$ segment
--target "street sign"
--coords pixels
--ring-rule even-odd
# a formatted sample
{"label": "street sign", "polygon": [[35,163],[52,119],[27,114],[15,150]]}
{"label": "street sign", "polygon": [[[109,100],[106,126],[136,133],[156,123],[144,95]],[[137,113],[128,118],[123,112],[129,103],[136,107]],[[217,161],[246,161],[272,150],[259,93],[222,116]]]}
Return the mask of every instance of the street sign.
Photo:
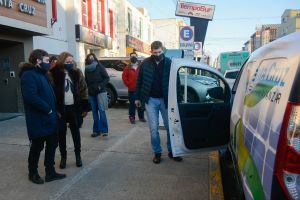
{"label": "street sign", "polygon": [[184,59],[188,59],[193,60],[194,58],[194,51],[192,50],[184,50]]}
{"label": "street sign", "polygon": [[182,1],[178,1],[177,4],[175,15],[177,16],[194,17],[204,19],[212,20],[213,18],[215,7],[214,5],[201,4],[197,3],[186,2]]}
{"label": "street sign", "polygon": [[194,42],[194,52],[196,57],[198,57],[202,56],[202,42]]}
{"label": "street sign", "polygon": [[181,26],[180,29],[180,45],[180,49],[191,50],[195,49],[194,48],[194,27],[192,26]]}

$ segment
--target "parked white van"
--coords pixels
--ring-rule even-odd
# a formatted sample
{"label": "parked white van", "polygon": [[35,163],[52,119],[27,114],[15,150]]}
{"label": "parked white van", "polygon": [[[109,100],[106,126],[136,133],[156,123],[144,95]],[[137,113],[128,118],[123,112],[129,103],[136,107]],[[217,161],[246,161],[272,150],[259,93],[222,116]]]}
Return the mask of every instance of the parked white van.
{"label": "parked white van", "polygon": [[[233,183],[223,184],[224,193],[230,191],[230,198],[241,199],[300,199],[300,44],[300,31],[276,40],[253,52],[248,60],[242,67],[234,85],[232,91],[222,74],[210,67],[194,61],[179,59],[173,59],[170,76],[168,116],[172,148],[175,156],[191,154],[205,150],[219,149],[221,163],[223,182],[227,179]],[[208,90],[205,98],[198,102],[189,102],[179,97],[186,94],[177,94],[176,80],[179,72],[191,69],[197,73],[216,79],[219,84],[214,88]]]}

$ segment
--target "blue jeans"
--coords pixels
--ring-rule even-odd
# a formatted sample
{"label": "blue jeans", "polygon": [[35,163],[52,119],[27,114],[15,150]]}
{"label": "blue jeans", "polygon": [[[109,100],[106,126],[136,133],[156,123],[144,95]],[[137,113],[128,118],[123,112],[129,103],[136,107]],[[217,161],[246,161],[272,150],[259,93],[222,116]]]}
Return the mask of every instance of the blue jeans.
{"label": "blue jeans", "polygon": [[[135,92],[130,91],[128,92],[129,98],[129,117],[134,117],[135,119],[136,111],[136,107],[135,102],[136,98],[135,96]],[[139,119],[144,119],[144,109],[140,107],[138,109],[137,107],[138,115]]]}
{"label": "blue jeans", "polygon": [[170,141],[170,136],[168,124],[168,112],[165,106],[163,98],[154,98],[150,97],[147,104],[145,105],[146,107],[146,111],[148,119],[149,129],[150,129],[151,141],[153,153],[157,154],[162,152],[162,149],[160,143],[160,138],[158,130],[159,126],[159,112],[160,110],[163,119],[165,130],[166,128],[167,134],[167,147],[169,152],[171,152],[172,151]]}
{"label": "blue jeans", "polygon": [[101,108],[98,96],[89,96],[89,101],[91,105],[92,109],[94,123],[93,124],[93,132],[96,133],[108,133],[108,124],[106,115],[105,110],[106,109]]}

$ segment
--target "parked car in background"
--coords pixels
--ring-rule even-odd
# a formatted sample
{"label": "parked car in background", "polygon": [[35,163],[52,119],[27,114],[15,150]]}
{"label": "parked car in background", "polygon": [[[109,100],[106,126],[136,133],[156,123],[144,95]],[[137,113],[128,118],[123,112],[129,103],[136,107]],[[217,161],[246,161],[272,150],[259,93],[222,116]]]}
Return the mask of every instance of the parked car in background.
{"label": "parked car in background", "polygon": [[[122,75],[123,70],[130,62],[130,58],[128,57],[100,57],[99,60],[101,64],[105,67],[110,78],[110,80],[106,88],[108,96],[108,98],[109,104],[108,102],[109,107],[111,107],[117,102],[115,101],[122,102],[126,102],[128,99],[128,90],[124,83],[123,84]],[[143,58],[138,58],[140,63],[142,59]]]}
{"label": "parked car in background", "polygon": [[240,69],[232,69],[230,70],[226,70],[224,74],[224,76],[228,83],[230,87],[231,88],[232,88],[237,77],[239,73]]}
{"label": "parked car in background", "polygon": [[243,65],[234,85],[232,91],[223,75],[214,69],[195,61],[182,59],[173,59],[170,75],[170,83],[176,83],[181,67],[205,71],[207,75],[216,75],[215,79],[222,84],[219,86],[209,90],[209,96],[216,101],[185,102],[178,100],[176,84],[170,84],[168,101],[169,127],[173,156],[187,155],[206,150],[219,149],[221,169],[225,199],[267,200],[300,199],[300,73],[300,32],[296,32],[267,44],[253,52],[247,61]]}
{"label": "parked car in background", "polygon": [[[215,79],[211,77],[204,75],[199,75],[201,74],[201,70],[190,70],[185,68],[181,68],[179,72],[179,75],[181,87],[182,99],[190,103],[203,102],[210,99],[209,95],[208,94],[209,89],[219,86],[219,82]],[[182,94],[184,94],[185,86],[185,82],[187,83],[186,86],[187,93],[186,97]]]}

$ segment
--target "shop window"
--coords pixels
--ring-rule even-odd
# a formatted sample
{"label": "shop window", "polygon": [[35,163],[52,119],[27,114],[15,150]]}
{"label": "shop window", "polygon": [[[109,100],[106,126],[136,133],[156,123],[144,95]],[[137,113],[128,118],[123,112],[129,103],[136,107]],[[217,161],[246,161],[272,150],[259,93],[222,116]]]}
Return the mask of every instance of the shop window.
{"label": "shop window", "polygon": [[104,33],[105,35],[105,0],[97,0],[97,21],[98,31]]}
{"label": "shop window", "polygon": [[128,13],[127,16],[128,14],[127,18],[128,22],[127,23],[127,30],[130,35],[132,34],[132,13],[130,9],[128,9]]}
{"label": "shop window", "polygon": [[82,0],[82,25],[86,27],[88,26],[88,13],[87,0]]}
{"label": "shop window", "polygon": [[139,22],[139,31],[138,29],[139,33],[139,38],[142,39],[143,28],[142,30],[143,26],[142,28],[142,20],[140,17]]}
{"label": "shop window", "polygon": [[102,30],[102,25],[101,21],[102,19],[102,15],[101,17],[102,13],[101,11],[102,9],[102,2],[103,1],[99,0],[97,2],[97,27],[99,32],[103,31]]}
{"label": "shop window", "polygon": [[110,37],[113,38],[114,38],[114,20],[113,11],[111,10],[109,10],[109,18],[110,32]]}

